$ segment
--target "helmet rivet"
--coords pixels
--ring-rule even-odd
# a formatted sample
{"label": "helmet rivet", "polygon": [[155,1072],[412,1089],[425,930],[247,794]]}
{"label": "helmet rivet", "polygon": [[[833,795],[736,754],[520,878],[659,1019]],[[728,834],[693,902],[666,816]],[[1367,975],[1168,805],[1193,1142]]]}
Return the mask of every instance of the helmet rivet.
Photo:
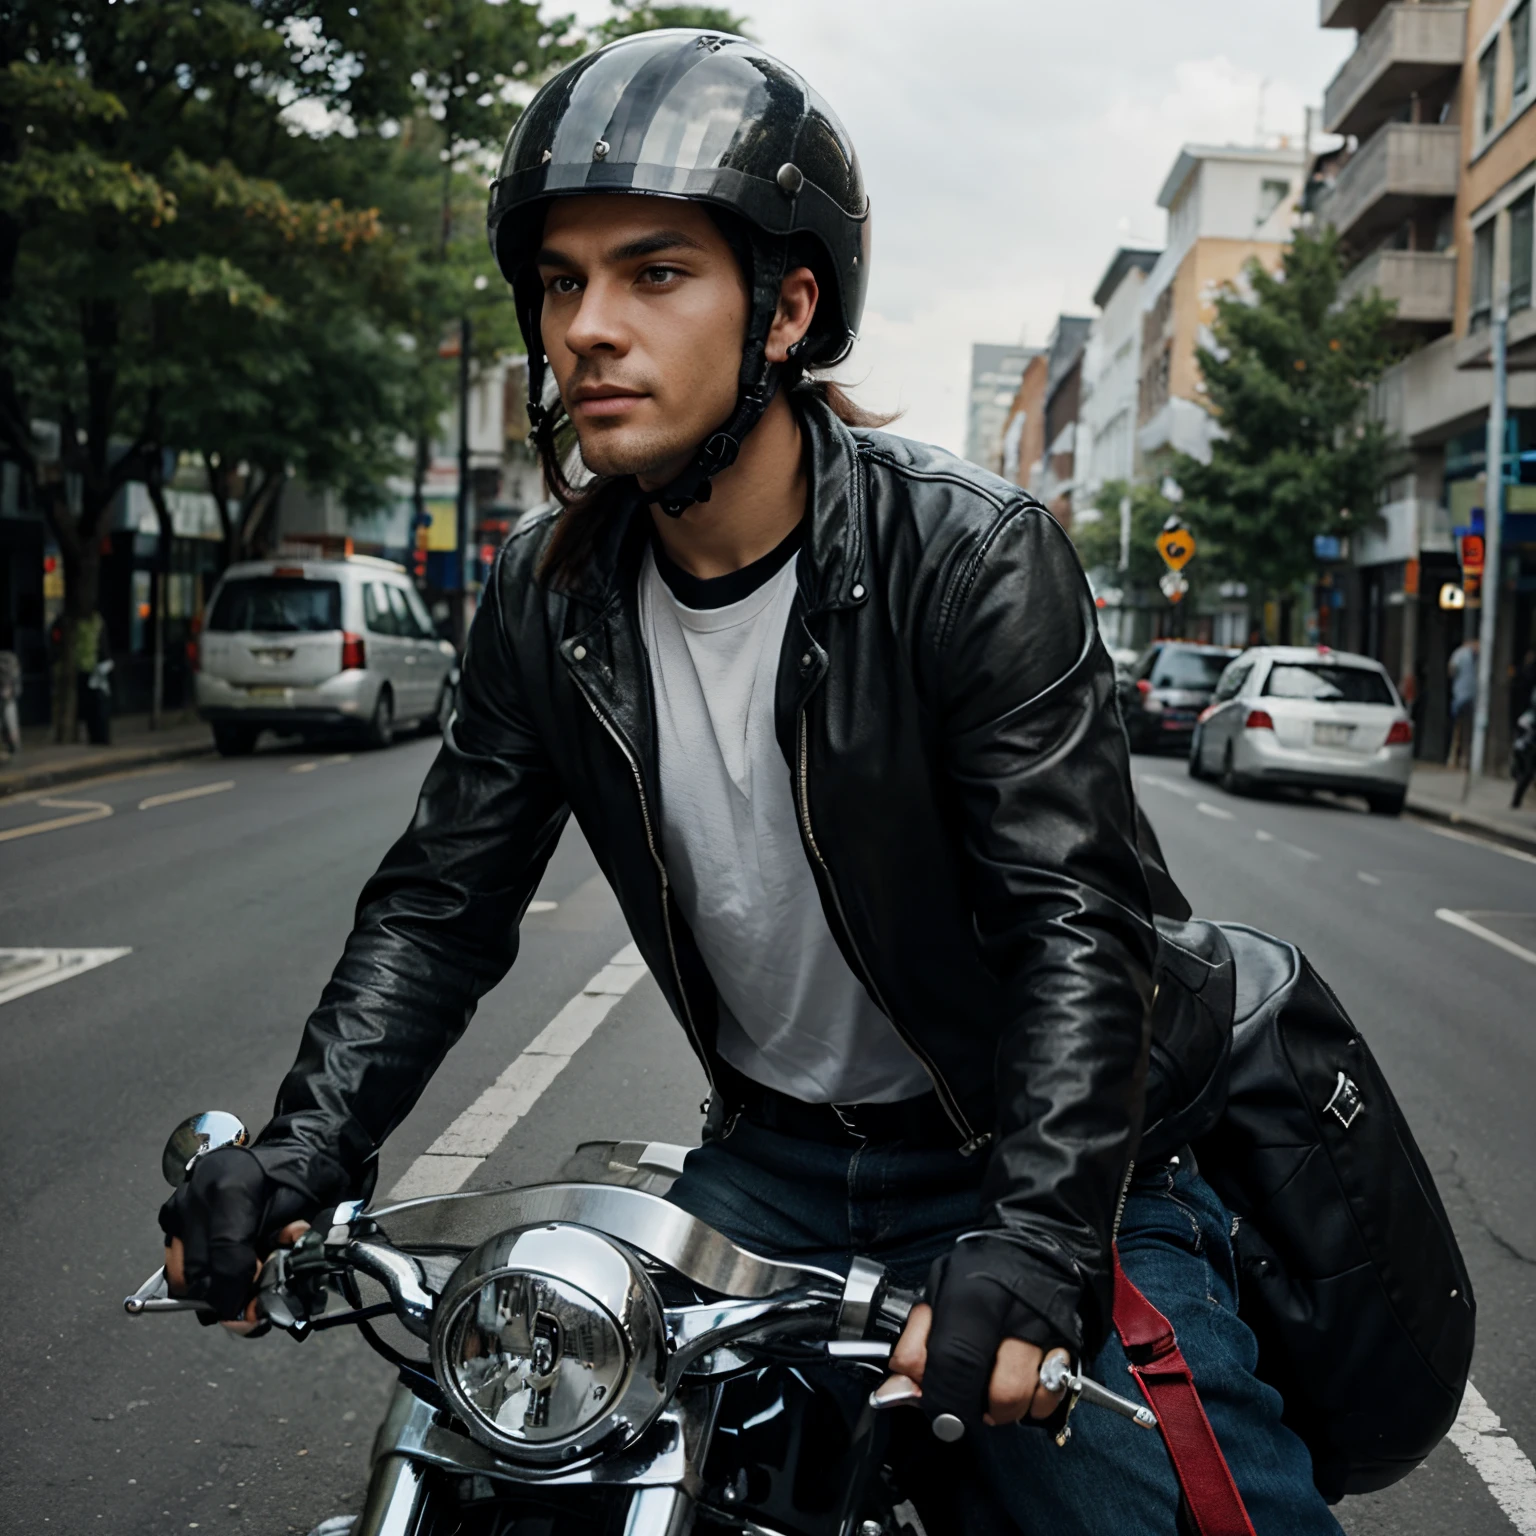
{"label": "helmet rivet", "polygon": [[543,152],[540,161],[541,165],[548,164],[552,161],[552,151],[547,147]]}
{"label": "helmet rivet", "polygon": [[597,160],[602,160],[608,155],[610,147],[607,141],[600,139],[594,144],[593,154],[593,158]]}
{"label": "helmet rivet", "polygon": [[865,587],[861,584],[856,584],[852,589],[851,595],[856,600],[862,599],[865,593]]}
{"label": "helmet rivet", "polygon": [[577,645],[573,650],[572,654],[574,659],[579,662],[585,659],[587,652],[587,648],[581,645]]}
{"label": "helmet rivet", "polygon": [[797,195],[804,182],[804,174],[793,162],[786,162],[777,172],[776,181],[779,188],[786,196],[793,197]]}

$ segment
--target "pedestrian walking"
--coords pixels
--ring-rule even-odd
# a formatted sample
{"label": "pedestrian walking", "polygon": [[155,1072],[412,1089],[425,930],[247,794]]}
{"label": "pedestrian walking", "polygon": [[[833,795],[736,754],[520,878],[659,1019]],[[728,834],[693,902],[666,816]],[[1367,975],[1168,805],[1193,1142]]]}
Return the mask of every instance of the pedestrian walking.
{"label": "pedestrian walking", "polygon": [[1474,706],[1476,702],[1479,641],[1476,635],[1466,639],[1453,651],[1448,664],[1451,694],[1452,731],[1449,760],[1452,766],[1462,767],[1469,753]]}
{"label": "pedestrian walking", "polygon": [[22,677],[20,662],[14,648],[14,632],[8,624],[0,632],[0,733],[8,758],[18,755],[21,749],[19,710]]}

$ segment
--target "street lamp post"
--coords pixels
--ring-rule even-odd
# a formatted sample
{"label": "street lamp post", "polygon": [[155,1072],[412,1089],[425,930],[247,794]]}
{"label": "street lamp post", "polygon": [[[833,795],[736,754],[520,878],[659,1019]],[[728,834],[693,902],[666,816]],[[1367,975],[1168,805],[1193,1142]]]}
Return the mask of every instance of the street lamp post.
{"label": "street lamp post", "polygon": [[1489,729],[1500,580],[1504,474],[1504,446],[1507,392],[1506,349],[1507,345],[1508,291],[1501,291],[1492,324],[1492,353],[1493,387],[1487,432],[1486,455],[1486,493],[1484,499],[1484,559],[1481,592],[1480,639],[1477,672],[1477,687],[1468,777],[1463,791],[1465,799],[1473,777],[1480,777],[1485,771],[1487,737]]}

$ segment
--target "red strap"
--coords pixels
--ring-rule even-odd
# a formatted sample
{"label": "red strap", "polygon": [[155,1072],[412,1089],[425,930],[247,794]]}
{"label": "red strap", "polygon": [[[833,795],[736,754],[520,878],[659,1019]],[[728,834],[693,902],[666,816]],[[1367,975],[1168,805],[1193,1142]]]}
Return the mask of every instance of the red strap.
{"label": "red strap", "polygon": [[1123,1272],[1117,1248],[1114,1253],[1114,1325],[1132,1361],[1130,1370],[1156,1416],[1181,1488],[1200,1536],[1255,1536],[1254,1530],[1194,1385],[1191,1372],[1178,1347],[1173,1328]]}

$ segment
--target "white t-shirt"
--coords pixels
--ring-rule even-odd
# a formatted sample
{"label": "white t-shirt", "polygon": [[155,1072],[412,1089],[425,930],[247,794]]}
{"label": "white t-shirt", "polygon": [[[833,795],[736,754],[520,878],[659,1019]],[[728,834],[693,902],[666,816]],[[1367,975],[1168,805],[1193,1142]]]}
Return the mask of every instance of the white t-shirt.
{"label": "white t-shirt", "polygon": [[658,734],[663,854],[671,883],[720,996],[717,1047],[726,1061],[756,1082],[810,1103],[894,1102],[930,1091],[931,1080],[848,966],[828,927],[799,830],[789,772],[774,729],[774,697],[780,650],[797,583],[794,558],[742,599],[714,608],[686,608],[668,587],[648,549],[639,582],[641,629],[651,662]]}

